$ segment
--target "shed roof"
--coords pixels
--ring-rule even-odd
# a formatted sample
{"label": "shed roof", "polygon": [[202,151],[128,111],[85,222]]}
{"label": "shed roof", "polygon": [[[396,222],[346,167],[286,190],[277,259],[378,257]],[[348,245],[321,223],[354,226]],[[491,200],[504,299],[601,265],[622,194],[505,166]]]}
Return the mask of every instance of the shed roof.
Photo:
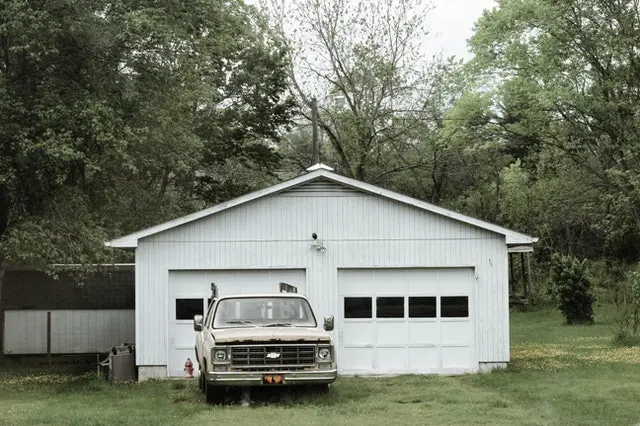
{"label": "shed roof", "polygon": [[106,246],[120,248],[136,248],[140,239],[189,223],[263,197],[280,193],[315,180],[324,179],[370,194],[376,195],[440,215],[505,236],[507,245],[527,246],[534,243],[539,239],[500,226],[477,219],[385,189],[334,173],[331,168],[323,164],[316,164],[308,169],[307,173],[286,181],[236,198],[209,208],[198,211],[185,216],[123,236],[105,243]]}

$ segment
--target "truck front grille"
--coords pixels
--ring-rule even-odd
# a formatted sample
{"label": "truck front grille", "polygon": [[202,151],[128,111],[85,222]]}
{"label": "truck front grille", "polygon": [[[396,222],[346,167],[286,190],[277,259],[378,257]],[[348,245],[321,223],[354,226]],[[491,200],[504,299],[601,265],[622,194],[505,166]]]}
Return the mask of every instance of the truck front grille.
{"label": "truck front grille", "polygon": [[231,346],[231,367],[247,369],[254,369],[262,367],[300,367],[311,366],[315,364],[316,349],[316,345],[247,345],[243,346]]}

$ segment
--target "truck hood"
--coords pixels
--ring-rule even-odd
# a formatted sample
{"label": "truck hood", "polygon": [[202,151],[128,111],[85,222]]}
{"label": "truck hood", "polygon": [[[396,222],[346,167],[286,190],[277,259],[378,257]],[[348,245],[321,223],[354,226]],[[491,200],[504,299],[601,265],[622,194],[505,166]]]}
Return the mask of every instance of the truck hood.
{"label": "truck hood", "polygon": [[317,341],[330,342],[331,338],[327,332],[323,330],[314,328],[292,327],[255,327],[247,328],[244,327],[240,328],[218,329],[210,331],[216,343],[242,343],[274,341],[284,341],[288,342],[307,341]]}

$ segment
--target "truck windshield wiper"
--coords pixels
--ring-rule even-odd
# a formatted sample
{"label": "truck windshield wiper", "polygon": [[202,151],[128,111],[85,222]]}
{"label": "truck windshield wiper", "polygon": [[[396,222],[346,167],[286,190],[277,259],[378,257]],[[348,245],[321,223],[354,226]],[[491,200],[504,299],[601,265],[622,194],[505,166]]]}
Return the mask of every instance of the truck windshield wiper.
{"label": "truck windshield wiper", "polygon": [[229,324],[251,324],[252,322],[248,320],[230,320],[232,321],[227,321],[224,323]]}
{"label": "truck windshield wiper", "polygon": [[288,322],[276,322],[268,324],[267,324],[262,327],[282,327],[280,326],[286,327],[290,327],[292,324]]}

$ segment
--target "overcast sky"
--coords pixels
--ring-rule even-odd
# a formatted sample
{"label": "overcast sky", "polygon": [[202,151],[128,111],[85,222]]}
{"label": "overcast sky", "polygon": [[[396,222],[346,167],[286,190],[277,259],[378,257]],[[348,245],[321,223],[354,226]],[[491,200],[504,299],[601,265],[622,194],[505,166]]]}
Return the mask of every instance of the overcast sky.
{"label": "overcast sky", "polygon": [[430,14],[428,18],[429,25],[432,31],[433,53],[442,51],[445,57],[454,56],[467,58],[471,57],[466,48],[466,40],[471,37],[474,22],[481,16],[483,10],[493,8],[495,4],[495,0],[434,0],[435,9]]}
{"label": "overcast sky", "polygon": [[[425,47],[425,51],[430,54],[441,53],[446,57],[455,56],[468,59],[470,55],[466,46],[466,40],[471,37],[474,22],[480,17],[484,9],[491,9],[495,4],[495,0],[432,0],[435,7],[428,15],[428,22],[432,33],[430,39],[426,41],[429,45]],[[245,0],[245,3],[257,5],[259,0]]]}

